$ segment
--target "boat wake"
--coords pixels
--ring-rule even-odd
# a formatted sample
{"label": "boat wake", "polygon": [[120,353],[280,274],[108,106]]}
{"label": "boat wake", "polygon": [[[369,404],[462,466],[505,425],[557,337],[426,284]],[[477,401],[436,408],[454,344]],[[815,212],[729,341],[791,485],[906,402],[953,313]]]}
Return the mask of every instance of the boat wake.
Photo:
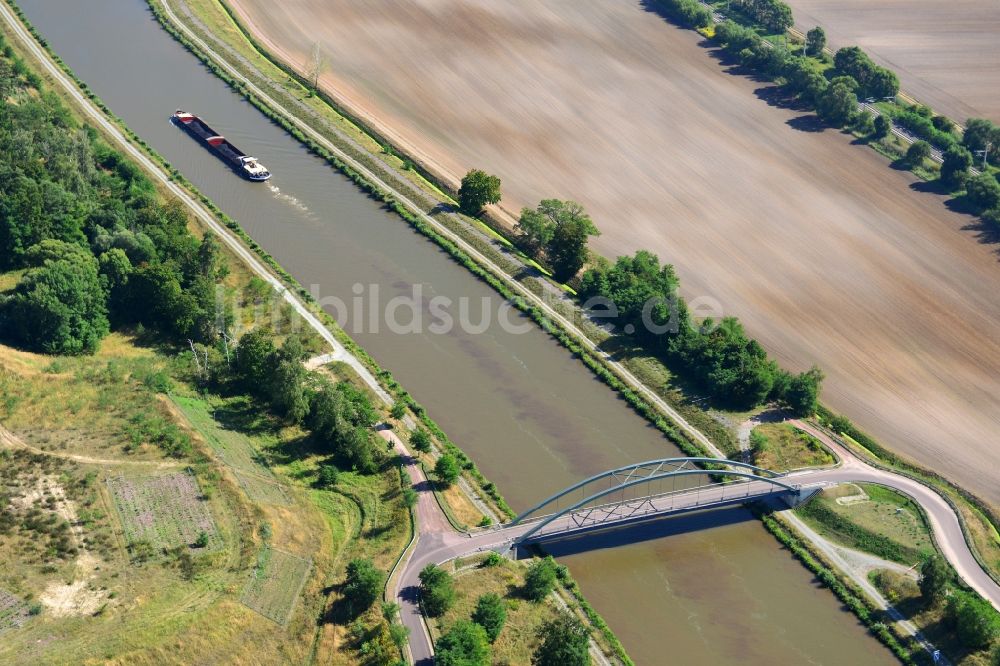
{"label": "boat wake", "polygon": [[292,206],[308,216],[309,218],[315,217],[310,209],[298,199],[296,197],[281,192],[280,188],[274,184],[268,183],[268,187],[276,199],[284,202]]}

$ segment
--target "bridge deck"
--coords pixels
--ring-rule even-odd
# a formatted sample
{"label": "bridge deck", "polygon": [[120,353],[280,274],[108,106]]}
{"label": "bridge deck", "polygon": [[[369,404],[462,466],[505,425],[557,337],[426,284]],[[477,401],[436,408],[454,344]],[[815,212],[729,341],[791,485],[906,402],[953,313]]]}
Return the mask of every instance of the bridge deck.
{"label": "bridge deck", "polygon": [[523,533],[515,538],[515,543],[529,543],[568,537],[587,531],[608,529],[633,523],[661,518],[699,510],[737,504],[790,494],[796,492],[764,481],[750,481],[738,483],[707,485],[645,497],[604,503],[598,505],[583,507],[551,520],[546,524],[546,516],[523,524]]}

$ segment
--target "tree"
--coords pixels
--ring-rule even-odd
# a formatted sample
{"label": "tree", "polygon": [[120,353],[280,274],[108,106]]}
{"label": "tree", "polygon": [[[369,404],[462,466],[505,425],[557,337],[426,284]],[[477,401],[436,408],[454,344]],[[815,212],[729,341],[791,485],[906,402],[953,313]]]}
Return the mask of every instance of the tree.
{"label": "tree", "polygon": [[990,120],[970,117],[967,121],[963,136],[963,144],[972,152],[984,150],[990,145],[990,158],[1000,154],[1000,128],[993,124]]}
{"label": "tree", "polygon": [[425,453],[431,451],[431,438],[427,431],[422,428],[418,428],[410,435],[410,442],[414,449]]}
{"label": "tree", "polygon": [[426,612],[432,617],[442,616],[452,605],[456,596],[451,575],[443,569],[433,564],[429,564],[419,573],[420,587],[420,598]]}
{"label": "tree", "polygon": [[965,148],[959,145],[953,145],[946,150],[943,155],[943,160],[940,171],[940,178],[943,183],[952,188],[957,187],[963,184],[967,176],[973,160],[970,152]]}
{"label": "tree", "polygon": [[922,165],[924,161],[930,157],[931,153],[931,147],[929,143],[925,141],[919,140],[912,143],[908,149],[905,158],[906,162],[912,167],[917,167]]}
{"label": "tree", "polygon": [[102,338],[110,331],[107,307],[107,295],[98,272],[98,261],[84,248],[59,241],[45,241],[44,246],[36,246],[29,251],[29,259],[44,264],[30,270],[25,274],[4,308],[3,319],[16,340],[28,347],[47,353],[77,355],[95,353]]}
{"label": "tree", "polygon": [[455,457],[447,453],[445,453],[440,456],[435,464],[434,471],[439,481],[446,487],[451,486],[458,478],[460,470]]}
{"label": "tree", "polygon": [[821,370],[814,365],[811,369],[792,377],[785,392],[784,398],[789,407],[796,416],[804,417],[814,414],[816,410],[819,387],[824,376]]}
{"label": "tree", "polygon": [[306,371],[302,363],[303,351],[301,344],[296,338],[288,339],[279,352],[273,355],[271,376],[268,381],[271,404],[275,412],[294,424],[300,423],[309,412],[310,404],[305,389]]}
{"label": "tree", "polygon": [[537,636],[540,640],[540,644],[533,654],[532,663],[536,666],[590,666],[589,647],[589,631],[577,618],[562,610],[556,618],[547,622],[540,627]]}
{"label": "tree", "polygon": [[823,52],[827,40],[824,29],[821,27],[817,26],[807,32],[805,46],[805,54],[818,58],[822,58]]}
{"label": "tree", "polygon": [[547,253],[556,278],[561,281],[569,280],[576,275],[586,262],[588,237],[590,233],[585,225],[578,221],[569,221],[557,227],[548,245]]}
{"label": "tree", "polygon": [[1000,185],[992,174],[988,173],[983,173],[978,176],[967,181],[966,186],[967,194],[969,199],[975,206],[981,210],[987,210],[1000,206]]}
{"label": "tree", "polygon": [[515,227],[521,243],[526,251],[533,256],[538,256],[542,250],[546,248],[553,236],[556,228],[556,222],[540,210],[541,205],[538,210],[523,208],[518,222]]}
{"label": "tree", "polygon": [[347,580],[342,590],[352,616],[358,616],[369,608],[379,596],[385,579],[384,573],[377,569],[371,559],[354,559],[347,566]]}
{"label": "tree", "polygon": [[476,607],[472,615],[472,621],[483,627],[490,643],[494,643],[503,629],[507,616],[506,605],[499,595],[492,592],[479,597]]}
{"label": "tree", "polygon": [[529,567],[525,577],[524,593],[527,598],[536,602],[542,602],[554,589],[557,576],[556,564],[550,556],[538,560]]}
{"label": "tree", "polygon": [[857,111],[857,97],[844,82],[838,82],[829,86],[819,99],[817,107],[817,113],[825,121],[835,126],[840,127],[851,122]]}
{"label": "tree", "polygon": [[884,139],[890,132],[892,127],[892,123],[886,115],[882,114],[875,117],[873,121],[873,127],[872,138],[877,139]]}
{"label": "tree", "polygon": [[268,384],[276,349],[270,333],[262,328],[258,328],[244,334],[240,339],[236,351],[236,373],[245,390],[259,394]]}
{"label": "tree", "polygon": [[501,199],[501,182],[499,177],[488,174],[481,170],[470,170],[462,180],[459,191],[460,209],[465,214],[473,216],[478,215],[486,204],[497,204]]}
{"label": "tree", "polygon": [[948,621],[956,631],[958,637],[965,647],[974,650],[982,649],[990,646],[994,639],[1000,636],[1000,614],[985,600],[974,593],[962,591],[955,591],[949,596],[946,608],[946,617]]}
{"label": "tree", "polygon": [[950,579],[950,573],[947,566],[939,555],[929,555],[921,563],[919,585],[923,599],[928,604],[934,604],[942,598]]}
{"label": "tree", "polygon": [[467,620],[459,620],[435,643],[435,651],[434,662],[440,666],[488,666],[490,662],[490,649],[485,630],[479,625]]}
{"label": "tree", "polygon": [[320,465],[317,482],[320,488],[330,489],[336,486],[339,479],[339,470],[335,465],[329,464]]}

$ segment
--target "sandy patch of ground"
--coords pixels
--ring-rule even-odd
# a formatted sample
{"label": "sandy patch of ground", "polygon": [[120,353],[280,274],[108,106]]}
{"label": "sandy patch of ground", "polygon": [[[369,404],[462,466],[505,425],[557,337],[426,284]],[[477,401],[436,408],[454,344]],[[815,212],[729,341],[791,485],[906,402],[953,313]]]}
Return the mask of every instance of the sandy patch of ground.
{"label": "sandy patch of ground", "polygon": [[79,523],[74,503],[66,497],[65,490],[56,478],[43,476],[37,480],[36,484],[20,497],[11,499],[11,503],[26,509],[50,497],[54,499],[52,510],[63,519],[68,522],[80,553],[75,563],[76,573],[75,579],[71,583],[57,582],[50,583],[39,596],[39,600],[53,617],[63,617],[94,614],[107,599],[107,592],[90,588],[90,584],[95,577],[95,571],[101,566],[101,560],[83,547],[83,526]]}
{"label": "sandy patch of ground", "polygon": [[913,190],[913,176],[890,169],[883,158],[830,130],[820,131],[804,114],[769,105],[762,84],[728,73],[701,47],[699,35],[669,25],[636,2],[542,2],[538,0],[480,3],[459,0],[387,0],[374,4],[353,0],[237,0],[236,5],[266,44],[298,66],[307,62],[312,42],[320,42],[331,63],[322,83],[339,99],[454,181],[473,165],[502,175],[505,205],[510,211],[548,196],[579,199],[603,231],[595,249],[611,257],[646,247],[676,265],[687,297],[710,296],[721,303],[725,313],[741,316],[747,327],[787,368],[800,369],[817,362],[828,375],[823,399],[900,452],[911,455],[998,503],[1000,498],[1000,312],[1000,274],[995,245],[979,244],[971,218],[949,212],[939,197]]}
{"label": "sandy patch of ground", "polygon": [[852,45],[860,45],[879,63],[896,71],[900,78],[903,90],[925,104],[961,123],[970,117],[987,117],[1000,122],[1000,4],[992,0],[787,0],[793,9],[797,27],[804,31],[820,24],[826,30],[830,47],[834,49]]}

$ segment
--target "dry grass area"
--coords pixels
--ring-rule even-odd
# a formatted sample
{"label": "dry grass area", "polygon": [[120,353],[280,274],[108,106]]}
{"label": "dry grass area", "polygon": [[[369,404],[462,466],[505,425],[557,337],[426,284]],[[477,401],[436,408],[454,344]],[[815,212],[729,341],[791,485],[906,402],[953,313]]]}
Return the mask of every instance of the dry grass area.
{"label": "dry grass area", "polygon": [[947,211],[940,196],[923,192],[910,174],[888,168],[885,159],[810,121],[811,116],[770,104],[766,85],[728,73],[700,43],[701,36],[672,26],[637,3],[560,3],[523,0],[486,4],[455,0],[391,0],[374,5],[353,0],[282,2],[236,0],[235,6],[262,41],[292,64],[303,66],[312,43],[319,42],[332,64],[322,81],[334,96],[453,183],[473,165],[502,176],[506,208],[513,211],[547,196],[579,199],[603,231],[595,248],[610,256],[649,248],[677,266],[686,296],[715,298],[725,314],[735,314],[789,368],[800,369],[817,362],[828,375],[823,399],[890,446],[936,468],[994,502],[1000,502],[1000,450],[991,444],[1000,426],[1000,316],[995,297],[1000,281],[995,245],[981,244],[971,218]]}
{"label": "dry grass area", "polygon": [[776,471],[787,471],[807,467],[820,466],[833,464],[835,460],[828,450],[814,437],[788,424],[780,423],[769,423],[756,426],[753,430],[750,439],[754,454],[754,462],[757,466]]}
{"label": "dry grass area", "polygon": [[818,24],[825,28],[831,49],[854,45],[862,46],[878,63],[897,71],[903,91],[962,124],[968,117],[987,117],[1000,122],[1000,3],[982,0],[790,0],[798,28],[805,31]]}

